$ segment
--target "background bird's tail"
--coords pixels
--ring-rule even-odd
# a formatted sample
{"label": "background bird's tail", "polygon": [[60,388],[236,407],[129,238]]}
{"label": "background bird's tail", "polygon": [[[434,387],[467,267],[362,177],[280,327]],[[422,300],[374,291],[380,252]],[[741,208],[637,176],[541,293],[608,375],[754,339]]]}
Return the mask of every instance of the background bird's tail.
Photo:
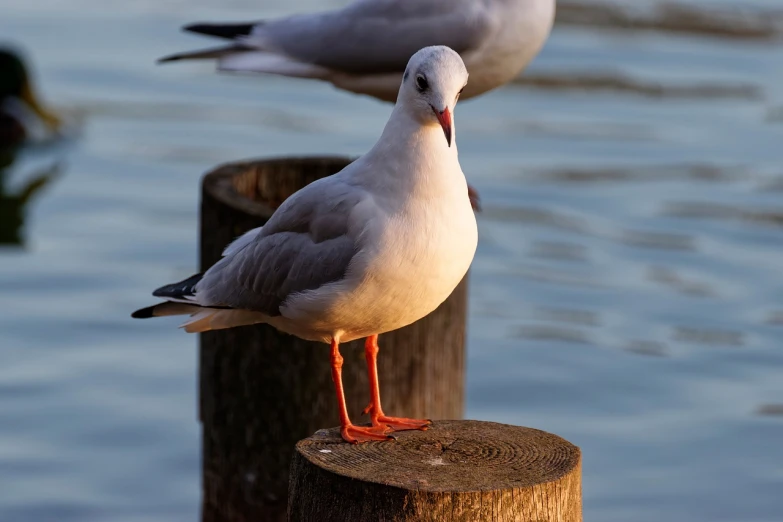
{"label": "background bird's tail", "polygon": [[209,59],[219,59],[226,56],[255,50],[244,46],[236,44],[226,46],[214,47],[200,50],[177,53],[163,57],[157,60],[157,63],[165,63],[184,60]]}
{"label": "background bird's tail", "polygon": [[256,26],[264,24],[261,21],[252,23],[236,23],[226,24],[204,23],[194,23],[183,27],[183,30],[190,32],[227,39],[234,39],[238,37],[247,36],[251,34]]}
{"label": "background bird's tail", "polygon": [[[190,32],[232,40],[239,39],[249,36],[253,33],[255,27],[262,25],[264,22],[256,22],[252,23],[215,24],[209,23],[196,23],[185,26],[183,30]],[[157,63],[165,63],[174,61],[204,59],[218,59],[225,56],[251,50],[259,51],[257,48],[248,48],[237,41],[229,45],[173,54],[159,59]]]}
{"label": "background bird's tail", "polygon": [[170,55],[159,59],[157,63],[165,63],[185,60],[208,59],[217,59],[217,70],[229,72],[250,72],[275,74],[292,77],[326,79],[330,77],[330,71],[321,67],[312,64],[301,62],[288,56],[245,46],[238,44]]}

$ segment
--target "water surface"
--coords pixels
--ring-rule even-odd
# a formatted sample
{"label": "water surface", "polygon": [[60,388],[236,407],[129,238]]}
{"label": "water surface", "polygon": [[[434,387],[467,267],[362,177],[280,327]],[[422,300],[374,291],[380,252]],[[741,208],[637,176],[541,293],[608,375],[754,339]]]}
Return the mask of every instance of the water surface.
{"label": "water surface", "polygon": [[[734,38],[569,23],[558,27],[526,80],[459,106],[457,119],[462,167],[482,194],[481,241],[471,280],[467,416],[531,426],[559,433],[583,448],[585,519],[608,521],[776,522],[783,518],[783,280],[783,169],[783,50],[777,38]],[[150,288],[195,271],[199,176],[218,163],[251,157],[330,153],[360,154],[375,142],[391,107],[310,81],[214,75],[208,65],[153,66],[156,56],[205,44],[203,40],[177,32],[178,25],[197,19],[239,20],[323,7],[327,2],[160,0],[111,5],[93,0],[27,2],[4,0],[0,5],[0,34],[30,51],[44,96],[69,113],[79,131],[69,139],[23,150],[0,184],[11,201],[42,176],[49,180],[24,206],[23,245],[0,245],[0,520],[8,522],[198,520],[200,479],[195,338],[175,329],[173,321],[132,322],[127,314],[147,301]],[[740,2],[699,0],[688,4],[705,9],[736,7]],[[750,8],[777,10],[776,0],[741,3]]]}

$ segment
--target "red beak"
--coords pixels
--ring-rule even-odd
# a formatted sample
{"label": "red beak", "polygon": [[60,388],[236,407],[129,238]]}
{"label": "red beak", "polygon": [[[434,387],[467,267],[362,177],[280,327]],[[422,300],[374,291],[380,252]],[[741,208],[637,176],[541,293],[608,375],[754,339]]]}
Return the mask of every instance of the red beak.
{"label": "red beak", "polygon": [[433,106],[433,111],[434,111],[439,122],[443,130],[449,147],[450,147],[452,140],[452,124],[451,115],[448,106],[441,111],[437,111]]}

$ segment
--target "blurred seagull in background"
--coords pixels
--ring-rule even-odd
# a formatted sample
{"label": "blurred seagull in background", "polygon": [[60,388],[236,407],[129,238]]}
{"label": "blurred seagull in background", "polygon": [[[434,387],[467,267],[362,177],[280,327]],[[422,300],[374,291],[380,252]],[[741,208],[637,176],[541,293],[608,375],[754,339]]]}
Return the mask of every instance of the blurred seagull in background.
{"label": "blurred seagull in background", "polygon": [[[555,13],[555,0],[359,0],[341,9],[246,23],[196,23],[183,27],[187,31],[230,40],[228,45],[163,57],[159,62],[199,59],[216,59],[219,71],[266,73],[327,81],[344,90],[394,102],[405,66],[413,53],[426,46],[446,45],[459,53],[473,79],[463,92],[463,99],[474,97],[501,86],[516,78],[542,48],[551,30]],[[469,195],[473,209],[480,210],[479,194],[469,185]]]}
{"label": "blurred seagull in background", "polygon": [[[350,442],[385,440],[393,430],[425,429],[430,421],[386,416],[381,407],[376,361],[378,335],[411,324],[435,310],[452,292],[470,267],[477,245],[477,224],[467,197],[467,184],[458,160],[453,113],[458,97],[465,87],[469,75],[458,53],[444,46],[424,47],[411,57],[403,73],[395,107],[380,138],[370,151],[338,173],[313,182],[289,197],[262,227],[247,232],[228,246],[222,259],[203,274],[157,289],[153,294],[167,301],[135,312],[135,318],[188,314],[192,317],[182,326],[190,333],[264,322],[301,338],[331,344],[332,373],[339,405],[342,438]],[[366,337],[365,353],[371,390],[370,413],[372,427],[357,427],[350,422],[343,392],[339,343]]]}
{"label": "blurred seagull in background", "polygon": [[463,98],[471,98],[503,85],[515,78],[542,48],[551,30],[555,12],[555,0],[359,0],[342,9],[240,24],[196,23],[183,27],[187,31],[231,40],[226,46],[171,55],[158,60],[164,62],[191,59],[216,59],[218,70],[266,73],[328,81],[342,89],[394,102],[405,66],[413,53],[426,46],[446,45],[459,53],[473,79],[463,94]]}

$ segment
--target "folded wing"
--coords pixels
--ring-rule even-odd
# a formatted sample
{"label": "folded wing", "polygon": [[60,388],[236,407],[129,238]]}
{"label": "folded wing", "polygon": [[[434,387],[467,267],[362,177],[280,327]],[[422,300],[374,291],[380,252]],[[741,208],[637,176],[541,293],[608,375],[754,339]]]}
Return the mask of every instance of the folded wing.
{"label": "folded wing", "polygon": [[329,71],[351,74],[380,74],[403,71],[410,57],[421,48],[432,45],[446,45],[460,53],[476,49],[492,31],[493,19],[485,2],[469,0],[419,0],[414,2],[395,0],[361,0],[341,10],[301,15],[251,24],[191,24],[185,30],[233,40],[233,45],[191,53],[184,53],[165,58],[161,61],[191,58],[219,58],[219,68],[238,71],[244,70],[297,76],[326,77]]}
{"label": "folded wing", "polygon": [[134,312],[134,317],[141,318],[165,315],[190,314],[194,317],[184,325],[188,331],[202,331],[258,322],[260,317],[274,317],[280,315],[280,308],[289,297],[300,292],[316,289],[344,278],[354,257],[358,251],[361,225],[352,221],[353,208],[366,196],[363,191],[340,183],[323,183],[316,181],[284,202],[264,227],[252,230],[227,247],[225,257],[204,273],[156,290],[154,295],[165,298],[166,302]]}

